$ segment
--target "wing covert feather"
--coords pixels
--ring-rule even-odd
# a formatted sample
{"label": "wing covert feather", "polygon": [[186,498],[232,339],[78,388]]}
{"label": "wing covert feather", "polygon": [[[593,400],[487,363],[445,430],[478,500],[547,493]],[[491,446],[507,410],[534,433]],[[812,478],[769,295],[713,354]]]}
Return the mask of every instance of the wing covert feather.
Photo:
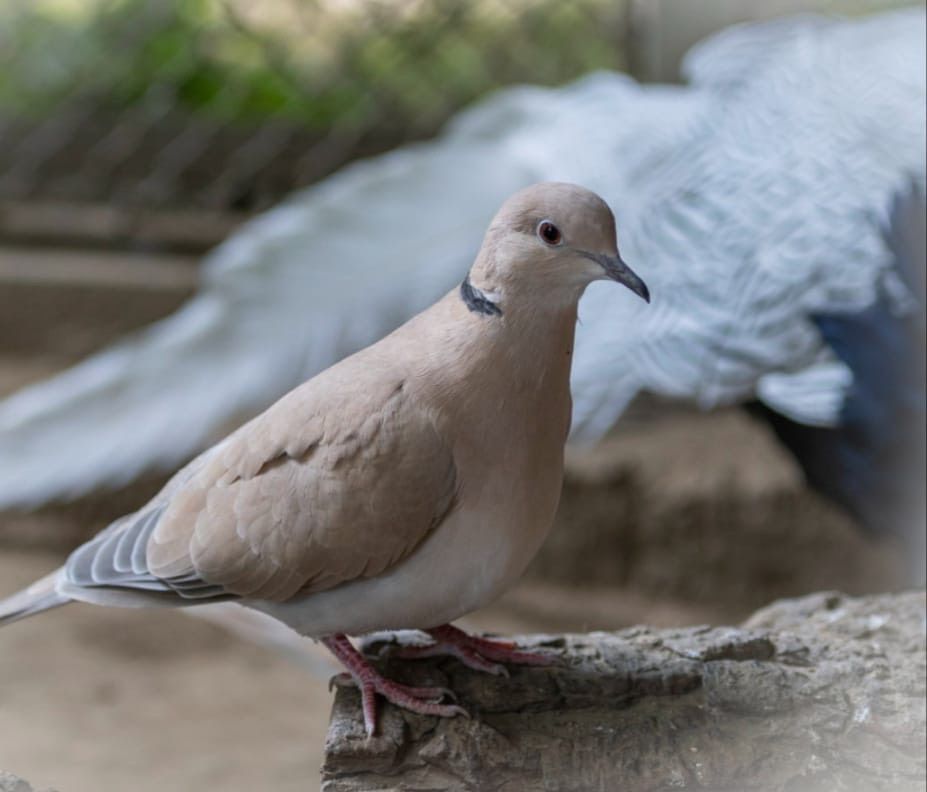
{"label": "wing covert feather", "polygon": [[[333,369],[296,390],[227,439],[191,478],[175,489],[147,546],[147,565],[153,577],[169,580],[192,575],[230,595],[283,601],[300,592],[320,591],[358,578],[378,575],[407,556],[452,509],[456,491],[456,470],[452,454],[427,413],[408,397],[401,377],[362,377],[358,384],[356,366],[344,371]],[[344,379],[354,380],[353,387],[346,389]]]}

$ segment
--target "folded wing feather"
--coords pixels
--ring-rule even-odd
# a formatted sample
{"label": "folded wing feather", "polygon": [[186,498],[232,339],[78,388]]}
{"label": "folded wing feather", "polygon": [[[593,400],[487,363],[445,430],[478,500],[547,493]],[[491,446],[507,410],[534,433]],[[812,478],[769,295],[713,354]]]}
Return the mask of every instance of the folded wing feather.
{"label": "folded wing feather", "polygon": [[285,600],[300,592],[321,591],[358,578],[378,575],[407,556],[451,510],[456,492],[456,471],[452,453],[425,412],[411,398],[400,374],[384,376],[349,359],[291,393],[184,469],[145,508],[119,521],[73,553],[64,570],[70,585],[128,591],[197,601],[234,598]]}

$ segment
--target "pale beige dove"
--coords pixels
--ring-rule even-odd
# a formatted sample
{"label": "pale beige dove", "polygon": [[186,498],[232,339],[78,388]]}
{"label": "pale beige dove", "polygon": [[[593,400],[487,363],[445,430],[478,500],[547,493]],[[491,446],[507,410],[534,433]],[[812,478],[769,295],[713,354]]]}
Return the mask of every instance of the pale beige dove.
{"label": "pale beige dove", "polygon": [[312,378],[178,472],[146,506],[118,521],[72,553],[61,569],[0,604],[0,624],[76,600],[114,606],[188,606],[229,599],[273,616],[304,635],[321,639],[347,667],[352,681],[362,688],[367,733],[375,731],[374,693],[415,711],[451,716],[463,710],[439,701],[445,690],[408,688],[381,677],[345,638],[383,629],[417,628],[429,632],[435,643],[411,653],[452,652],[471,665],[491,671],[502,670],[497,661],[540,663],[548,658],[461,632],[448,623],[492,601],[518,578],[550,530],[561,490],[564,446],[571,416],[569,378],[578,300],[589,282],[610,277],[649,300],[645,284],[620,260],[611,210],[597,195],[574,185],[544,182],[516,193],[503,205],[488,229],[481,249],[462,285],[385,338]]}

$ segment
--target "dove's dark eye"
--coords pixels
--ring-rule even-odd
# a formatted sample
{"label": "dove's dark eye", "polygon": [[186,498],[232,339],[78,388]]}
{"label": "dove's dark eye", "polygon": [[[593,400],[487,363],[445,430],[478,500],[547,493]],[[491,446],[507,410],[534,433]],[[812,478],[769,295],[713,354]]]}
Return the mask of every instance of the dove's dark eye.
{"label": "dove's dark eye", "polygon": [[562,239],[561,231],[550,221],[544,220],[538,225],[537,234],[543,241],[550,245],[558,245]]}

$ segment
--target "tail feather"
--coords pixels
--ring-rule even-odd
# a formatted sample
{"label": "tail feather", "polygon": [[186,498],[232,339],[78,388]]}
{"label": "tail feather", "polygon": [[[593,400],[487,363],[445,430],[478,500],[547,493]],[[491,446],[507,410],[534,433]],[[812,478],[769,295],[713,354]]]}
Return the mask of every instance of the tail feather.
{"label": "tail feather", "polygon": [[25,589],[0,602],[0,627],[36,614],[64,605],[72,600],[57,592],[55,586],[58,575],[57,571],[41,579]]}

